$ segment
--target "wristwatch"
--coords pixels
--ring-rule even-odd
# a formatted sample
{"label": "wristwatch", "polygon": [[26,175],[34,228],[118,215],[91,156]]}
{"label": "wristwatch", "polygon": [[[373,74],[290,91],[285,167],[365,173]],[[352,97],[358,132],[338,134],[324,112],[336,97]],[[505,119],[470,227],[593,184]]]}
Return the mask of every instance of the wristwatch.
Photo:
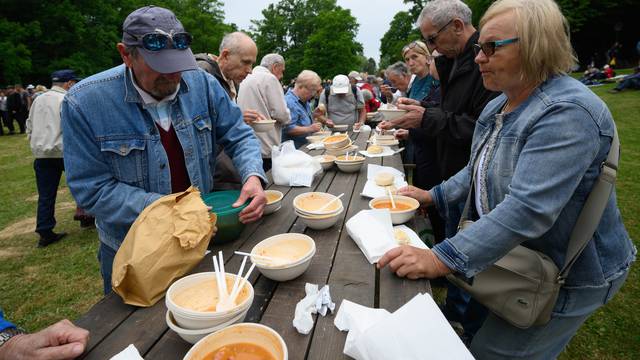
{"label": "wristwatch", "polygon": [[26,332],[19,328],[17,328],[11,327],[0,331],[0,347],[10,340],[12,337],[23,334]]}

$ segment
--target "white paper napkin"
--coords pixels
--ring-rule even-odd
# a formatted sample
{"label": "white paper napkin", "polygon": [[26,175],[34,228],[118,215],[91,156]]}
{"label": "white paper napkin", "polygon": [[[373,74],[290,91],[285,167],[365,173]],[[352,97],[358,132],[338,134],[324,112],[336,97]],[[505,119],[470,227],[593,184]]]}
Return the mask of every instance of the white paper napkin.
{"label": "white paper napkin", "polygon": [[407,186],[408,184],[404,179],[404,173],[394,168],[390,167],[381,166],[372,164],[369,164],[367,171],[367,180],[361,194],[363,196],[373,198],[387,196],[387,193],[385,187],[378,186],[375,182],[375,177],[378,173],[383,172],[391,173],[394,177],[394,181],[393,185],[398,189]]}
{"label": "white paper napkin", "polygon": [[371,264],[375,263],[389,250],[397,246],[394,237],[390,213],[388,209],[376,209],[374,210],[362,210],[347,221],[346,226],[349,235],[356,243]]}
{"label": "white paper napkin", "polygon": [[298,302],[295,309],[295,313],[293,321],[293,325],[299,333],[307,335],[313,327],[314,322],[313,321],[312,314],[318,313],[324,317],[329,309],[332,313],[335,308],[335,303],[332,302],[328,285],[323,286],[319,291],[317,286],[319,285],[307,283],[305,285],[305,290],[306,296]]}
{"label": "white paper napkin", "polygon": [[383,150],[383,152],[378,154],[372,154],[367,151],[363,150],[359,151],[359,153],[368,157],[372,157],[373,158],[378,157],[389,156],[395,154],[395,151],[390,148],[391,147],[386,146],[382,146]]}
{"label": "white paper napkin", "polygon": [[474,359],[453,330],[429,294],[419,294],[391,315],[385,309],[372,309],[344,300],[334,321],[335,326],[340,330],[349,330],[343,353],[358,360],[397,359],[409,360],[416,359]]}
{"label": "white paper napkin", "polygon": [[144,360],[139,353],[136,347],[132,344],[129,345],[129,346],[122,351],[111,358],[111,360]]}

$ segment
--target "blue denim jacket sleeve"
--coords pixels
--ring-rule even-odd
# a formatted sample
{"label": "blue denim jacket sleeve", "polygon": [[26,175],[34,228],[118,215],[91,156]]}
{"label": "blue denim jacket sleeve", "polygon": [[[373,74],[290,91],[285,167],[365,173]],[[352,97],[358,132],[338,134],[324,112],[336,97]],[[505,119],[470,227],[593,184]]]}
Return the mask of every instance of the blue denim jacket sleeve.
{"label": "blue denim jacket sleeve", "polygon": [[104,156],[87,120],[73,99],[67,96],[63,102],[61,112],[63,134],[65,134],[65,139],[74,139],[64,143],[64,158],[65,168],[79,170],[80,171],[66,171],[66,179],[73,196],[76,201],[84,210],[109,223],[130,226],[145,208],[164,195],[156,193],[148,192],[143,189],[126,184],[115,179]]}
{"label": "blue denim jacket sleeve", "polygon": [[11,328],[15,328],[16,326],[10,322],[6,320],[5,320],[2,309],[0,309],[0,331]]}
{"label": "blue denim jacket sleeve", "polygon": [[[532,123],[511,178],[510,188],[503,201],[468,228],[434,247],[433,251],[448,267],[468,277],[473,276],[495,262],[516,246],[527,240],[536,239],[544,235],[553,225],[561,212],[572,196],[587,171],[594,161],[602,144],[599,129],[591,114],[578,105],[564,101],[549,106],[536,122]],[[469,179],[457,179],[460,174],[434,191],[437,206],[442,206],[452,194],[459,194],[461,185],[456,182]],[[524,225],[522,219],[528,219]]]}
{"label": "blue denim jacket sleeve", "polygon": [[224,146],[225,152],[229,155],[240,175],[243,183],[251,176],[257,176],[266,183],[266,176],[263,169],[260,142],[256,137],[251,127],[244,122],[242,112],[238,106],[230,100],[227,94],[218,82],[212,77],[207,77],[209,84],[209,102],[210,109],[216,109],[210,112],[215,115],[215,141]]}

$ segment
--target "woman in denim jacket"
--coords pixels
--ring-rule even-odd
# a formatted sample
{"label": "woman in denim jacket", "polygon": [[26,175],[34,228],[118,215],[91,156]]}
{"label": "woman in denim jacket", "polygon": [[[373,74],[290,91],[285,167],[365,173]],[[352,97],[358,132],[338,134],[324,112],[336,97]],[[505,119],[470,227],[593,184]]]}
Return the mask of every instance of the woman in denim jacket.
{"label": "woman in denim jacket", "polygon": [[[417,198],[424,206],[435,204],[442,215],[447,214],[447,208],[464,202],[470,190],[474,191],[470,207],[476,215],[471,226],[427,251],[405,246],[390,250],[378,263],[379,267],[389,266],[399,276],[433,278],[454,272],[470,277],[485,269],[519,244],[548,255],[559,268],[564,264],[569,237],[610,149],[614,129],[612,116],[604,103],[587,88],[565,74],[576,61],[569,41],[567,22],[553,0],[499,0],[490,7],[480,22],[481,30],[476,56],[486,89],[504,92],[487,105],[476,124],[469,164],[453,177],[428,191],[412,187],[401,189],[399,193]],[[573,266],[560,292],[550,321],[546,325],[520,329],[491,313],[471,343],[471,351],[478,359],[511,358],[548,359],[558,356],[588,316],[611,299],[627,277],[629,266],[635,259],[636,251],[622,223],[614,190],[595,233]],[[471,181],[476,159],[478,166],[473,186]]]}

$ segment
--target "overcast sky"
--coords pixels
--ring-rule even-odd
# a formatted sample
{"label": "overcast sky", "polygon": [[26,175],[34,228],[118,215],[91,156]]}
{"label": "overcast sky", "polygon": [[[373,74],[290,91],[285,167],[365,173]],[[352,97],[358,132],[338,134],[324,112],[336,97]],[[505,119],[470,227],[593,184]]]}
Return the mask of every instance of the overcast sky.
{"label": "overcast sky", "polygon": [[[363,46],[364,50],[364,54],[367,58],[372,57],[378,64],[380,55],[379,52],[380,40],[389,27],[391,21],[396,13],[403,10],[407,10],[411,7],[401,1],[403,0],[337,0],[338,5],[344,8],[350,9],[352,14],[357,20],[360,26],[359,27],[357,39]],[[262,18],[262,9],[266,8],[269,3],[277,3],[277,0],[224,0],[225,22],[230,23],[235,23],[240,29],[247,30],[251,24],[250,20]]]}

